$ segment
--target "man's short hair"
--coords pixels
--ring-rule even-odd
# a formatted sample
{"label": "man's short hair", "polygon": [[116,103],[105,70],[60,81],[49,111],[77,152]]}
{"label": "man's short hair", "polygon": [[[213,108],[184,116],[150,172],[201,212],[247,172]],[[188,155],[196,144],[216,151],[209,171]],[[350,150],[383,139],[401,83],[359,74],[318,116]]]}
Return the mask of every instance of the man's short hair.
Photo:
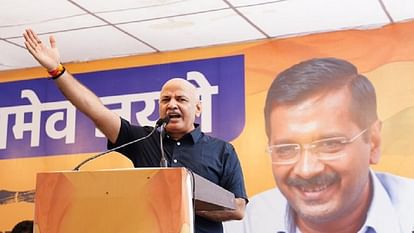
{"label": "man's short hair", "polygon": [[317,94],[327,93],[347,87],[350,92],[352,97],[350,109],[351,116],[355,123],[362,129],[367,127],[377,119],[377,109],[375,89],[370,81],[364,76],[358,73],[357,68],[349,62],[338,58],[315,58],[298,63],[283,71],[275,78],[270,87],[267,94],[264,111],[266,132],[268,137],[270,136],[270,115],[273,108],[279,105],[293,105],[305,100]]}

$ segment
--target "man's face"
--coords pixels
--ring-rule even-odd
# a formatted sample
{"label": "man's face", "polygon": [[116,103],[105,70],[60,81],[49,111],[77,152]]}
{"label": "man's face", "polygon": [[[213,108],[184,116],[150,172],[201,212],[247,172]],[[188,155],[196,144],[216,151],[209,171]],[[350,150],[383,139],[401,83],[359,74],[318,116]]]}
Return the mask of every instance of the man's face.
{"label": "man's face", "polygon": [[[316,155],[317,152],[302,149],[297,163],[286,165],[272,164],[273,174],[278,186],[300,218],[306,221],[319,222],[335,221],[353,213],[359,208],[365,208],[370,195],[369,180],[369,164],[378,162],[379,156],[379,129],[371,127],[366,133],[348,145],[340,152],[345,155],[334,160],[319,160]],[[269,145],[292,143],[306,144],[317,140],[341,136],[349,139],[363,131],[351,119],[349,109],[351,98],[349,92],[345,89],[322,95],[318,95],[294,105],[282,105],[274,107],[270,116],[270,126]],[[369,134],[369,141],[365,139]]]}
{"label": "man's face", "polygon": [[168,115],[170,117],[170,121],[166,127],[166,129],[173,138],[176,139],[180,138],[187,133],[194,129],[194,125],[195,117],[200,115],[201,111],[201,107],[199,102],[196,97],[196,89],[188,82],[182,79],[172,79],[166,83],[163,87],[161,91],[159,103],[159,113],[162,118]]}

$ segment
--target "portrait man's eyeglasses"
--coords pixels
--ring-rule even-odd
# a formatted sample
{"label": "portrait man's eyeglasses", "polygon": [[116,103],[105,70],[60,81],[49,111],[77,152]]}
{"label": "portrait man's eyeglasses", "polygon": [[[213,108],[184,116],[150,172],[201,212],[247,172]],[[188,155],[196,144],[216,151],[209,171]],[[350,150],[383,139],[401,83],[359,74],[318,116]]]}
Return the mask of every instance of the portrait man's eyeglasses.
{"label": "portrait man's eyeglasses", "polygon": [[296,163],[299,160],[302,150],[308,150],[320,160],[334,160],[339,158],[345,156],[344,150],[347,145],[353,142],[366,132],[368,128],[364,129],[350,139],[343,137],[335,137],[318,140],[312,142],[307,144],[300,144],[296,143],[288,144],[282,144],[270,145],[267,150],[271,156],[273,164],[280,165],[288,165]]}

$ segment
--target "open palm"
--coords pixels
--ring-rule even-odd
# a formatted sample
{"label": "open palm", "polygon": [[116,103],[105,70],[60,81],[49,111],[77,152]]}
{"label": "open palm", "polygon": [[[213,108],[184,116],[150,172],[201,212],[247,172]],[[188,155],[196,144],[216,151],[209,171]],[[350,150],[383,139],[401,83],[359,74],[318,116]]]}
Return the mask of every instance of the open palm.
{"label": "open palm", "polygon": [[35,32],[28,28],[23,35],[25,39],[25,46],[36,60],[45,68],[49,71],[53,70],[59,65],[60,61],[60,57],[59,52],[56,46],[56,42],[54,37],[52,36],[49,37],[50,47],[46,46],[38,37]]}

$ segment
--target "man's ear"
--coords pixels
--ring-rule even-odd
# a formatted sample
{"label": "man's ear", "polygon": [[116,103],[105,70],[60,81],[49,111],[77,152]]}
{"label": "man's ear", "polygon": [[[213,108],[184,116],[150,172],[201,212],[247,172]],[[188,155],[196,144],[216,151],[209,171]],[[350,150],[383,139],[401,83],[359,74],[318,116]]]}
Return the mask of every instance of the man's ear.
{"label": "man's ear", "polygon": [[370,133],[369,138],[371,146],[370,157],[370,164],[376,164],[380,161],[381,151],[380,152],[381,146],[381,133],[382,123],[379,119],[372,124],[372,125],[370,129]]}
{"label": "man's ear", "polygon": [[200,117],[201,116],[202,108],[201,101],[198,101],[196,104],[195,109],[196,107],[195,113],[196,117]]}

